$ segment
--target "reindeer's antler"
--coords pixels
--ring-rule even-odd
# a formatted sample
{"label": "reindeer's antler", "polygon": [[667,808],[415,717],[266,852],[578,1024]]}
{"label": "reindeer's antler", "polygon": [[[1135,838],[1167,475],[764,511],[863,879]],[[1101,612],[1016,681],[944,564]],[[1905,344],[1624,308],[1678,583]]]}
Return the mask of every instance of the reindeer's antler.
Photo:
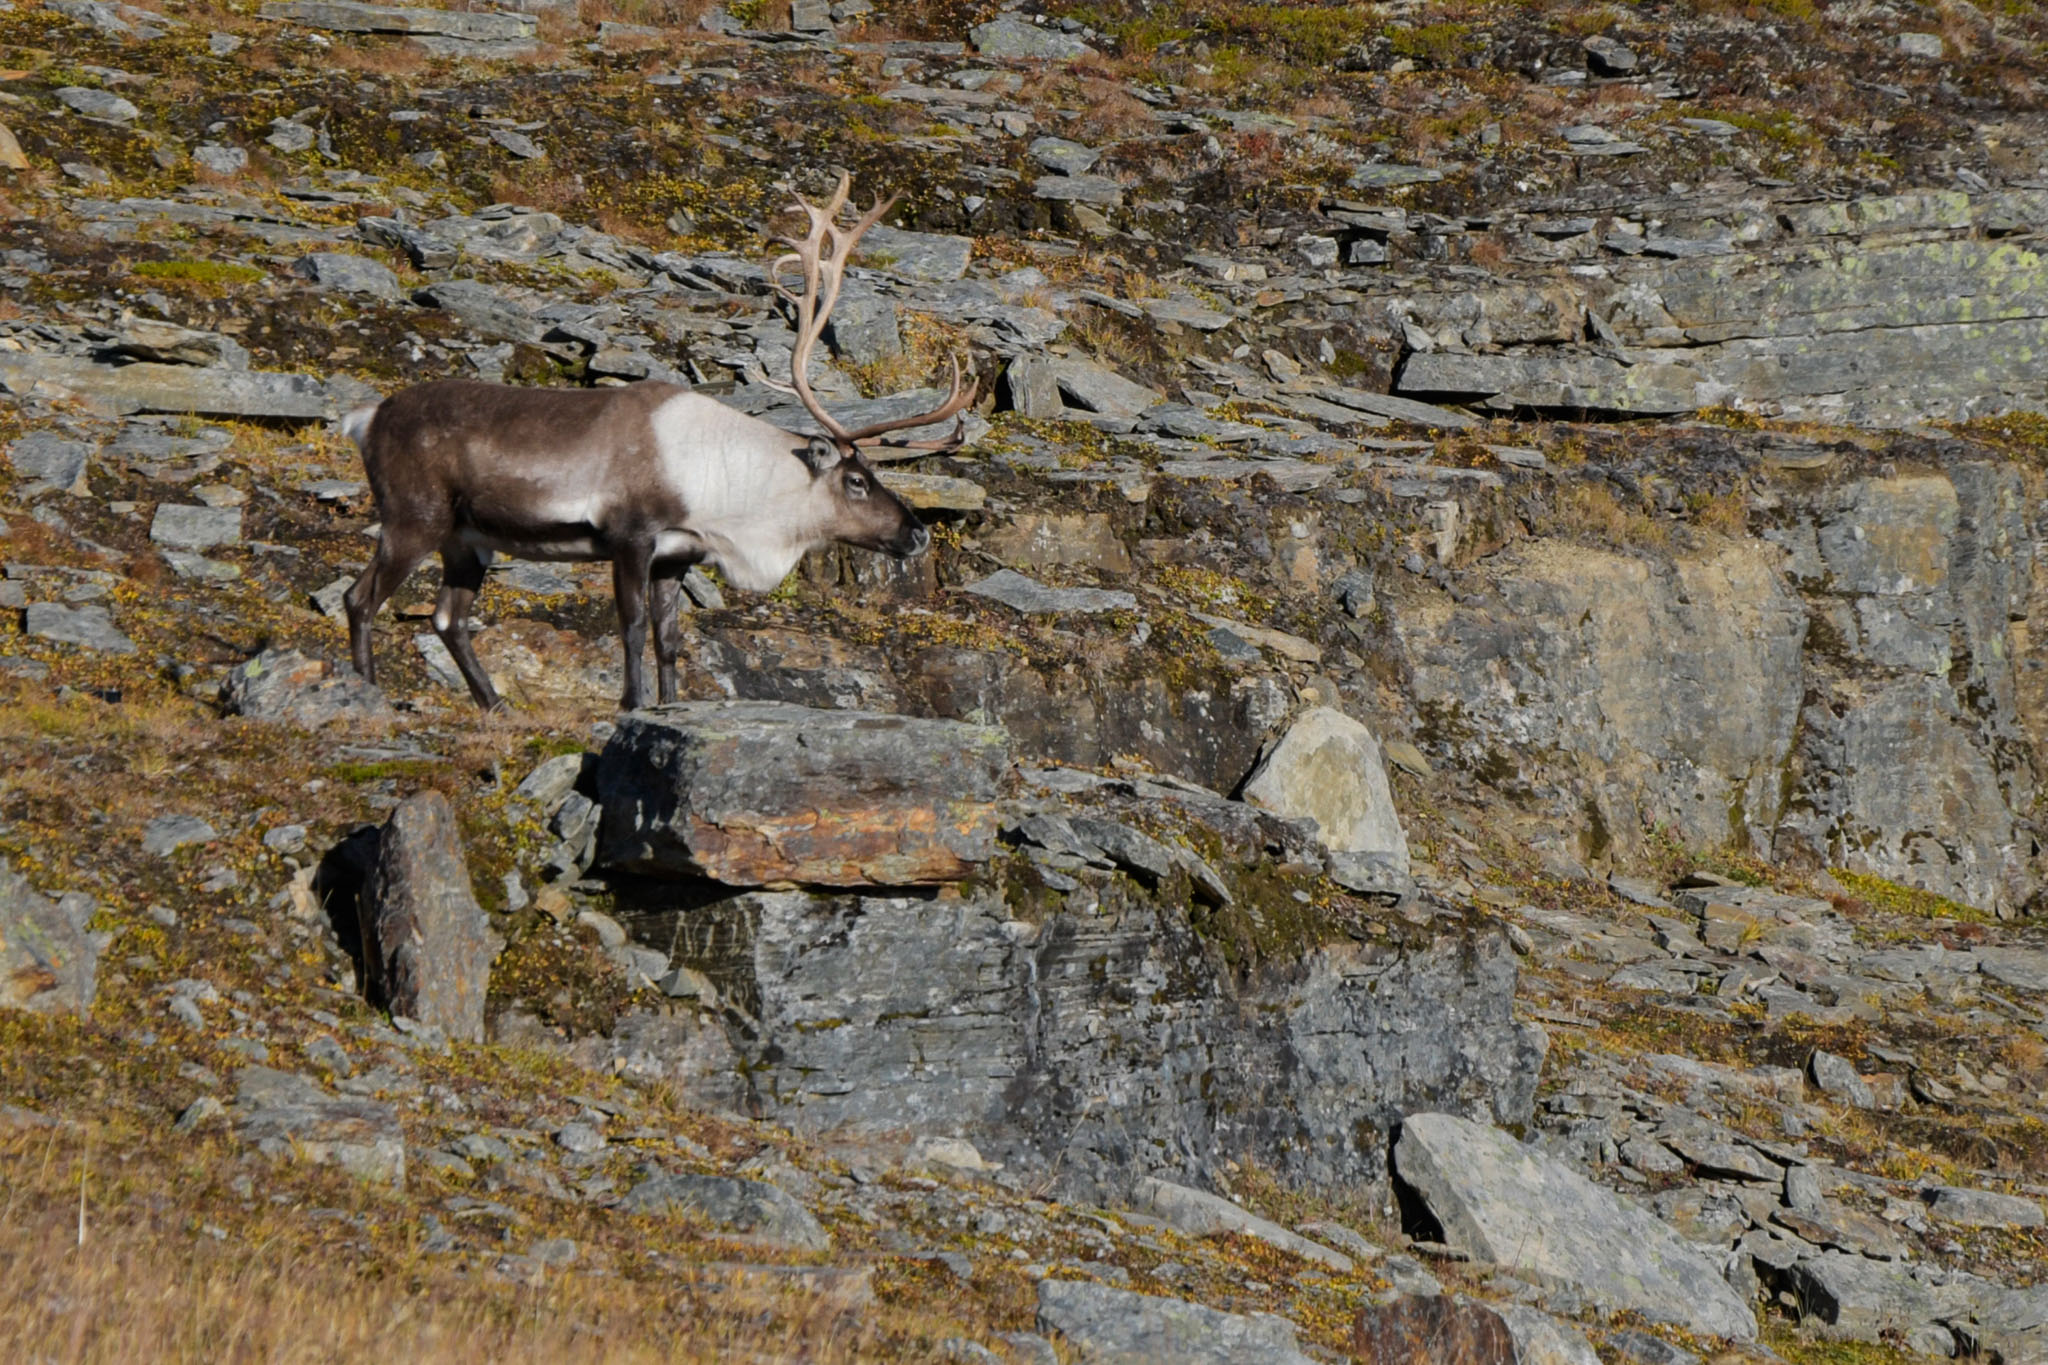
{"label": "reindeer's antler", "polygon": [[[780,236],[774,240],[793,249],[770,263],[767,274],[775,290],[793,305],[797,314],[797,340],[793,349],[791,384],[774,386],[794,393],[820,425],[844,447],[867,443],[888,432],[940,422],[961,412],[974,400],[974,386],[963,390],[960,357],[952,358],[953,373],[949,396],[939,407],[927,413],[875,423],[850,431],[825,411],[807,380],[810,358],[829,321],[840,292],[846,265],[861,237],[897,202],[898,194],[876,203],[849,229],[840,229],[834,221],[850,196],[850,176],[843,172],[831,200],[821,209],[800,198],[794,207],[807,215],[811,228],[802,240]],[[955,431],[945,440],[902,443],[911,448],[942,450],[956,449],[963,440],[963,425],[956,422]],[[800,269],[804,287],[801,296],[783,284],[783,271],[793,263]]]}

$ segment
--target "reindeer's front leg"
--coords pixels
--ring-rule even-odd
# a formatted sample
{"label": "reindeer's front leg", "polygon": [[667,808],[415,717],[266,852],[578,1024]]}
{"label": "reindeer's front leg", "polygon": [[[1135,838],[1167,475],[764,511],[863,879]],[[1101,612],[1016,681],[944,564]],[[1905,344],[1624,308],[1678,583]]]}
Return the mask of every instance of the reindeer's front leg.
{"label": "reindeer's front leg", "polygon": [[660,704],[669,704],[678,700],[678,683],[677,664],[681,640],[680,606],[681,580],[678,572],[655,573],[652,583],[652,608],[654,616],[654,641],[657,666],[657,693]]}
{"label": "reindeer's front leg", "polygon": [[650,576],[656,546],[651,536],[636,535],[619,540],[613,554],[615,600],[619,615],[625,652],[622,709],[635,710],[645,704],[644,665],[647,642]]}

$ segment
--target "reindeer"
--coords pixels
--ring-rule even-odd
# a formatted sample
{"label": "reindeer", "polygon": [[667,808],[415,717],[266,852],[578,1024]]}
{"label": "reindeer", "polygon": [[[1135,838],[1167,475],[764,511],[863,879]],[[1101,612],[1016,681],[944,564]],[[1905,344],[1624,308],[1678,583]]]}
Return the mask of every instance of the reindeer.
{"label": "reindeer", "polygon": [[[346,415],[341,431],[358,445],[382,524],[377,552],[345,598],[354,668],[374,682],[371,629],[377,610],[426,557],[438,549],[444,572],[432,620],[479,706],[489,711],[504,706],[470,644],[467,616],[493,551],[555,562],[610,560],[625,652],[623,708],[645,704],[644,656],[651,596],[660,702],[676,700],[680,577],[693,564],[713,564],[737,588],[764,592],[776,587],[809,549],[835,540],[909,559],[927,550],[930,533],[907,506],[881,483],[860,450],[886,433],[954,418],[974,400],[954,356],[949,396],[933,411],[848,430],[826,411],[811,390],[806,368],[829,320],[852,249],[897,199],[878,202],[848,230],[834,225],[850,191],[844,174],[826,207],[797,200],[811,227],[805,237],[774,240],[793,249],[770,263],[769,280],[795,310],[798,336],[788,386],[828,435],[798,436],[677,385],[648,381],[601,390],[534,389],[456,380],[425,383]],[[958,449],[964,433],[958,420],[946,440],[902,443],[927,451]],[[792,264],[801,271],[801,295],[783,283]]]}

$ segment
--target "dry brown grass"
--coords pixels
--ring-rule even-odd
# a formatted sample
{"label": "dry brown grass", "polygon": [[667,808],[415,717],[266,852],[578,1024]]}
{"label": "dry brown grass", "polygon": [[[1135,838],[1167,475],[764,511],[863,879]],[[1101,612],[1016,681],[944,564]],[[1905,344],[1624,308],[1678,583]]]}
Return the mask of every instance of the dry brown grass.
{"label": "dry brown grass", "polygon": [[369,38],[355,41],[337,42],[331,50],[329,59],[335,67],[360,74],[399,78],[416,76],[429,68],[435,59],[406,39]]}
{"label": "dry brown grass", "polygon": [[[0,1224],[0,1359],[61,1365],[125,1365],[133,1361],[285,1365],[384,1359],[429,1365],[493,1362],[836,1362],[929,1358],[922,1348],[892,1349],[889,1340],[915,1342],[928,1333],[917,1313],[883,1307],[854,1314],[823,1295],[763,1292],[714,1269],[650,1279],[551,1271],[536,1285],[518,1284],[494,1271],[495,1256],[431,1259],[420,1253],[397,1197],[331,1180],[318,1193],[339,1217],[311,1221],[305,1198],[233,1200],[196,1217],[189,1197],[170,1204],[156,1193],[209,1187],[232,1156],[218,1142],[194,1141],[182,1162],[167,1160],[138,1133],[73,1129],[0,1135],[0,1181],[8,1190]],[[277,1188],[259,1177],[261,1196]]]}

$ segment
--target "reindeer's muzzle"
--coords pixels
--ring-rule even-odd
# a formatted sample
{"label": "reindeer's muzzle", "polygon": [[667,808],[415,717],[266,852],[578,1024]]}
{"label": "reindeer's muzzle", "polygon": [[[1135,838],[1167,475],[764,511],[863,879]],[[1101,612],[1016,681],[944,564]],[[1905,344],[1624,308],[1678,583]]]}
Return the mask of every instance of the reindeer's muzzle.
{"label": "reindeer's muzzle", "polygon": [[889,551],[899,558],[907,559],[916,557],[926,552],[930,546],[931,536],[928,528],[922,524],[913,523],[894,539],[888,547]]}

